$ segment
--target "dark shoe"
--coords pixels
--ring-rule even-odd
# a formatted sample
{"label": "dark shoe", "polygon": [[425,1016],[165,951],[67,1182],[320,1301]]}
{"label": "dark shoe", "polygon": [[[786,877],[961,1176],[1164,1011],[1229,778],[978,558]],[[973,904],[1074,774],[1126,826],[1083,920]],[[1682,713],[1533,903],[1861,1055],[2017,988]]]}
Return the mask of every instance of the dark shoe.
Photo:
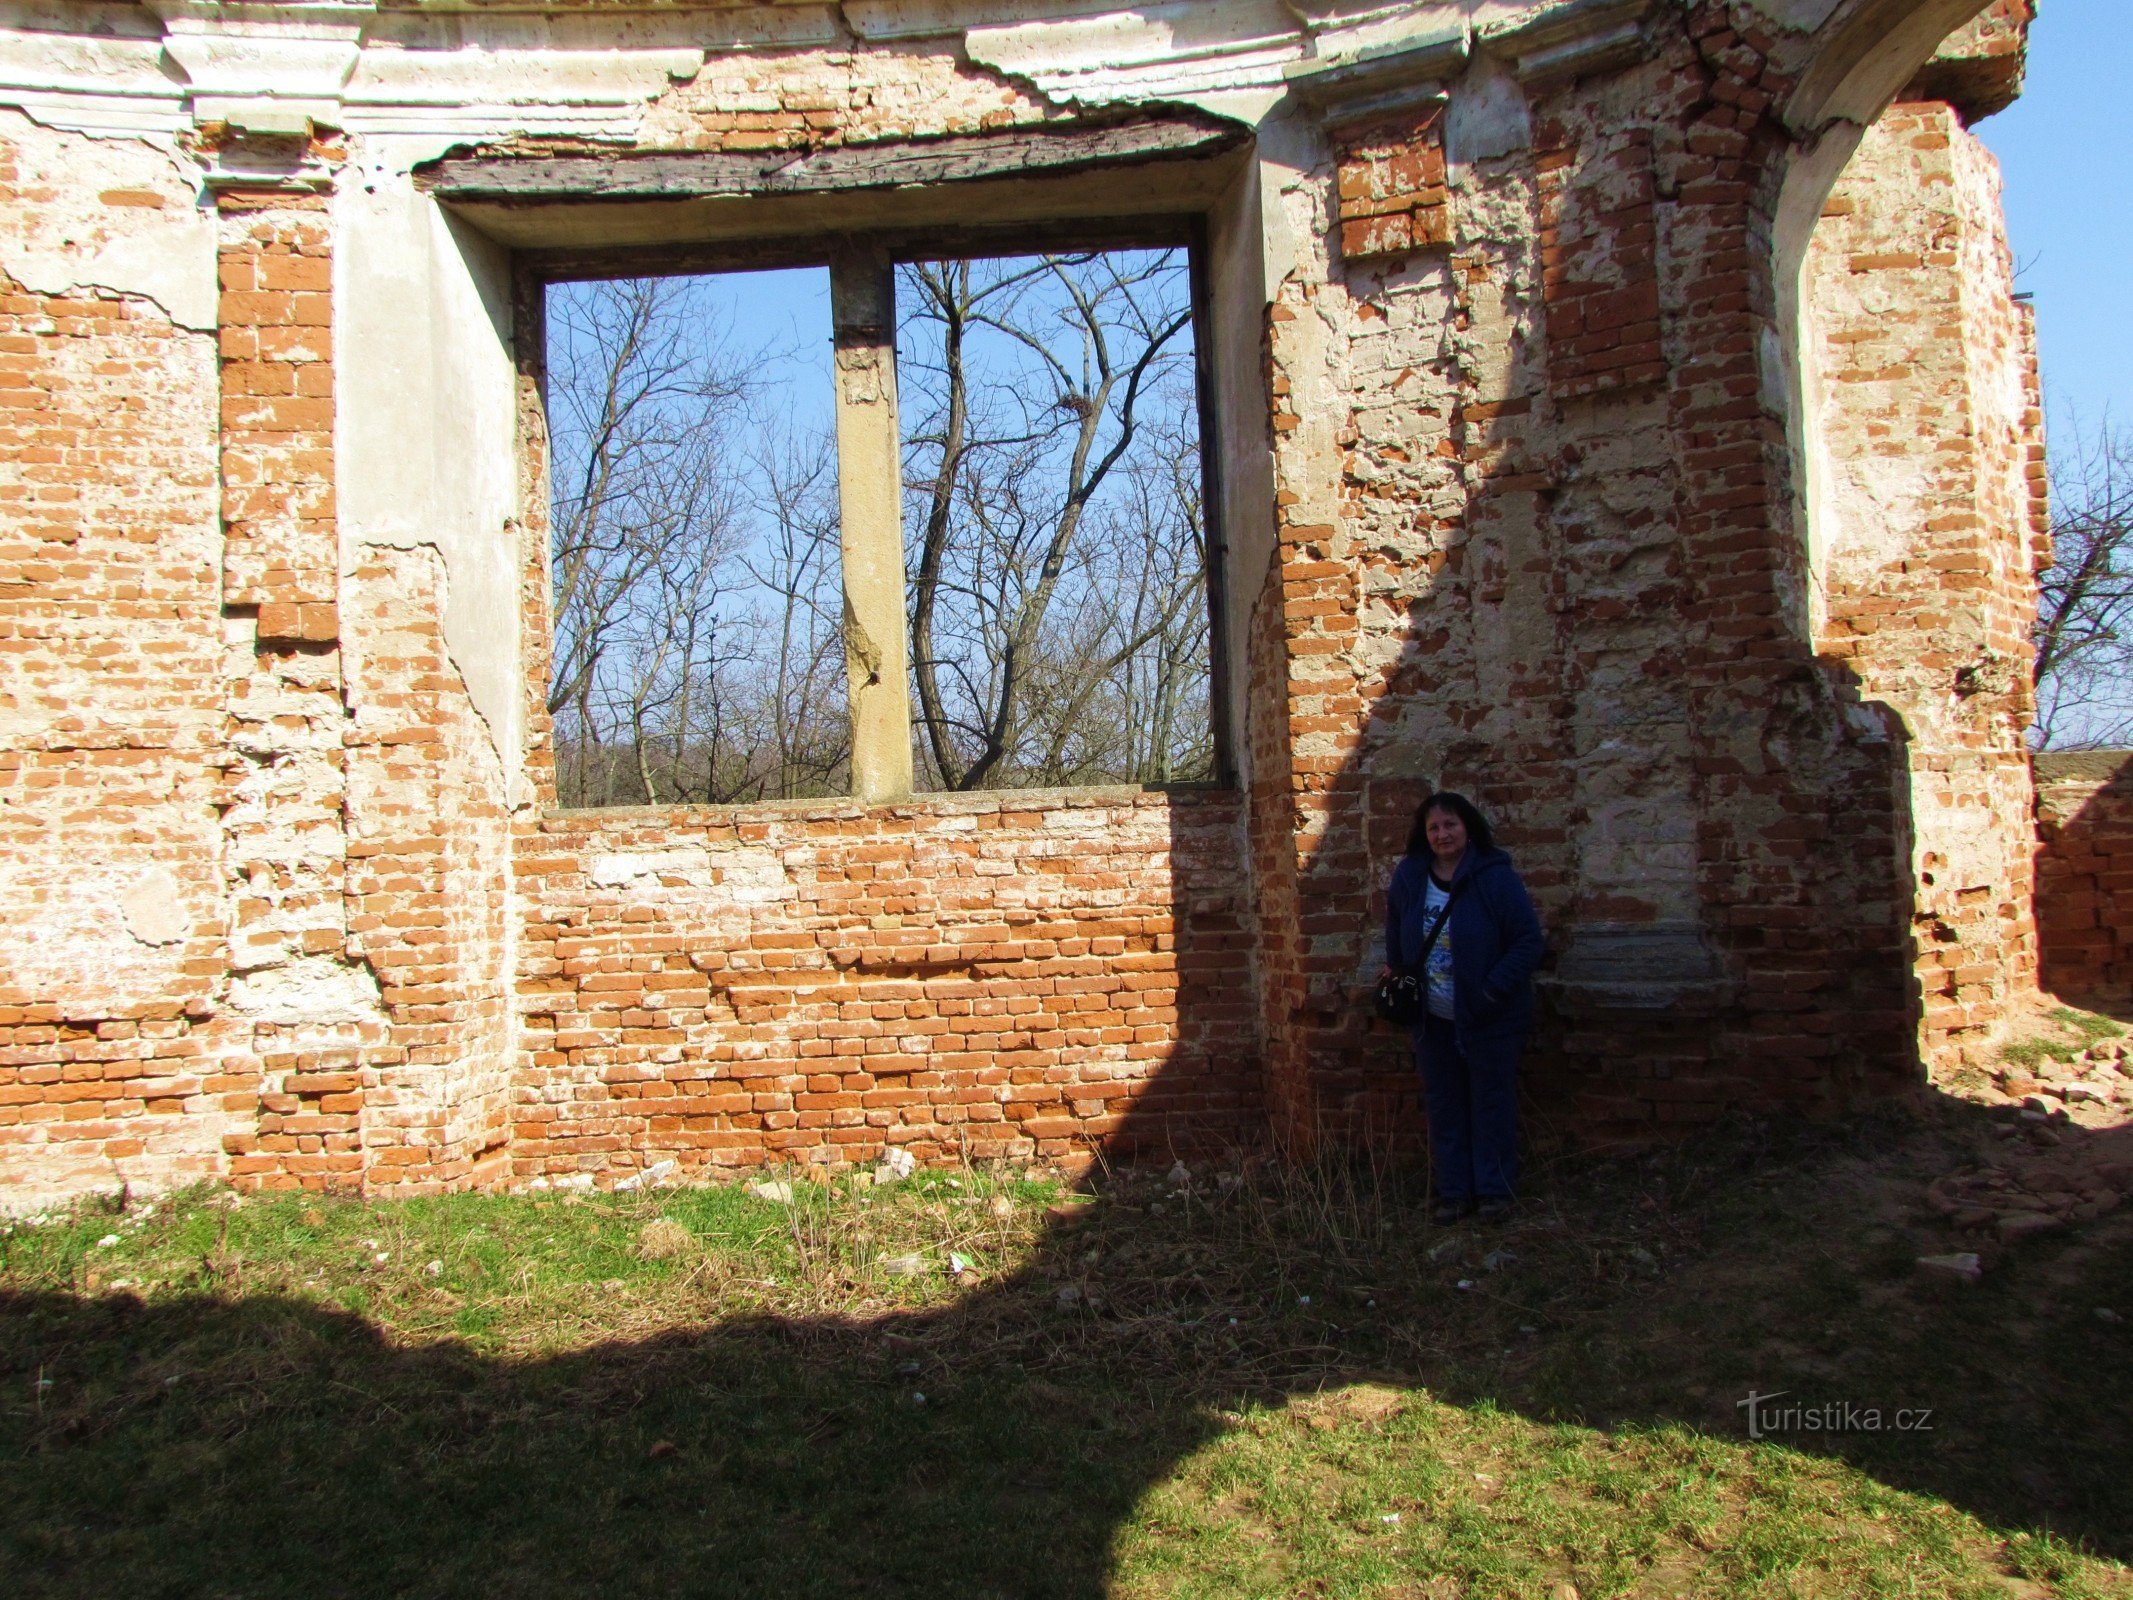
{"label": "dark shoe", "polygon": [[1472,1208],[1472,1202],[1459,1200],[1439,1199],[1432,1207],[1431,1220],[1438,1225],[1445,1226],[1455,1224],[1464,1218]]}
{"label": "dark shoe", "polygon": [[1508,1197],[1490,1197],[1480,1200],[1476,1209],[1477,1219],[1484,1223],[1494,1223],[1503,1221],[1510,1215],[1514,1207],[1514,1201]]}

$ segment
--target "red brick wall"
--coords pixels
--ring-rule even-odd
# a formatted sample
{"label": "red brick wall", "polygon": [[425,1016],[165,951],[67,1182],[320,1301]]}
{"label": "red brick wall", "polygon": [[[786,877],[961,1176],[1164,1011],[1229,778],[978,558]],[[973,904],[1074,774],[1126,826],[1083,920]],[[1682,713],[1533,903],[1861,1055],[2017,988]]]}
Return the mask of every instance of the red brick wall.
{"label": "red brick wall", "polygon": [[1347,135],[1342,141],[1336,181],[1336,203],[1342,255],[1349,260],[1402,255],[1417,249],[1448,244],[1451,238],[1451,204],[1442,139],[1443,107],[1434,105],[1404,118]]}
{"label": "red brick wall", "polygon": [[1094,791],[926,797],[885,808],[829,801],[743,808],[557,814],[519,836],[515,872],[525,911],[519,993],[524,1047],[514,1079],[514,1176],[619,1175],[671,1157],[689,1174],[774,1163],[841,1164],[873,1161],[891,1144],[924,1159],[1039,1159],[1079,1166],[1097,1150],[1164,1157],[1257,1140],[1261,1127],[1249,905],[1236,796]]}
{"label": "red brick wall", "polygon": [[[1359,254],[1346,237],[1360,220],[1331,207],[1331,282],[1285,284],[1269,327],[1281,528],[1279,581],[1255,618],[1281,630],[1280,669],[1252,669],[1286,704],[1253,704],[1259,759],[1288,755],[1286,775],[1255,775],[1253,831],[1269,896],[1294,883],[1295,921],[1265,927],[1270,1096],[1318,1129],[1374,1139],[1414,1127],[1406,1042],[1367,1020],[1384,886],[1415,802],[1434,784],[1466,789],[1492,817],[1534,890],[1560,958],[1595,930],[1676,929],[1687,954],[1708,951],[1696,1005],[1657,1013],[1562,988],[1529,1053],[1536,1114],[1555,1134],[1582,1139],[1696,1124],[1741,1104],[1824,1110],[1907,1081],[1919,1070],[1904,912],[1902,759],[1886,723],[1845,709],[1841,675],[1817,660],[1803,626],[1807,549],[1794,518],[1786,422],[1763,381],[1763,351],[1780,336],[1768,241],[1790,141],[1771,113],[1790,86],[1734,7],[1692,5],[1662,35],[1656,58],[1620,77],[1536,89],[1532,144],[1451,171],[1449,251]],[[1326,179],[1344,201],[1354,153],[1334,150]]]}
{"label": "red brick wall", "polygon": [[[153,301],[115,293],[36,294],[0,276],[0,1191],[33,1199],[130,1182],[194,1181],[222,1168],[221,1134],[245,1109],[221,1074],[212,998],[226,963],[216,821],[223,797],[214,338],[178,327]],[[57,194],[0,141],[0,207],[121,206],[148,215],[158,194]]]}
{"label": "red brick wall", "polygon": [[[1694,1126],[1737,1104],[1827,1110],[1921,1075],[1916,938],[1942,1037],[2021,967],[2020,918],[1929,857],[1971,810],[2007,832],[2014,687],[1986,669],[2022,635],[2018,525],[2036,513],[2034,437],[1978,433],[1953,411],[1906,423],[1975,502],[1920,517],[1895,562],[1815,571],[1770,353],[1785,347],[1771,235],[1797,143],[1776,112],[1791,87],[1765,10],[1702,0],[1653,12],[1642,62],[1515,84],[1493,53],[1495,153],[1449,163],[1434,112],[1344,138],[1293,128],[1269,212],[1267,372],[1272,565],[1231,575],[1252,610],[1243,662],[1249,781],[1241,795],[1082,793],[544,817],[542,500],[537,393],[522,388],[524,564],[529,780],[515,793],[442,635],[447,572],[432,546],[366,543],[335,507],[335,376],[334,311],[333,150],[314,149],[297,184],[220,194],[221,350],[137,299],[0,292],[0,795],[9,876],[0,930],[0,1169],[16,1197],[194,1177],[411,1189],[627,1174],[670,1155],[688,1170],[918,1154],[1083,1159],[1094,1145],[1159,1153],[1253,1137],[1411,1139],[1417,1129],[1405,1040],[1368,1019],[1384,883],[1423,792],[1463,787],[1494,817],[1540,902],[1564,969],[1597,934],[1674,929],[1711,970],[1695,1005],[1643,1012],[1554,971],[1531,1065],[1536,1121],[1570,1138]],[[648,148],[808,148],[1075,117],[936,40],[718,55],[645,107]],[[1936,301],[1936,316],[2005,376],[2027,330]],[[1974,211],[1983,189],[1951,136],[1929,150]],[[1990,262],[1972,215],[1953,276]],[[1914,839],[1922,771],[1942,816]],[[364,147],[362,172],[395,182],[384,146]],[[1956,631],[1979,652],[1933,654]]]}
{"label": "red brick wall", "polygon": [[1537,130],[1543,291],[1547,314],[1551,389],[1564,399],[1659,380],[1666,372],[1661,343],[1653,146],[1650,129],[1588,130],[1583,138],[1559,121]]}
{"label": "red brick wall", "polygon": [[2030,308],[2013,299],[2013,265],[2000,215],[1997,165],[1948,104],[1897,104],[1870,129],[1827,202],[1804,272],[1820,377],[1815,578],[1821,603],[1820,650],[1857,678],[1859,694],[1900,714],[1908,782],[1913,922],[1927,1061],[1942,1067],[1989,1053],[2009,1000],[2035,983],[2036,959],[2030,900],[2029,635],[2035,612],[2035,573],[2048,557],[2040,404]]}
{"label": "red brick wall", "polygon": [[2125,1001],[2133,996],[2133,751],[2040,754],[2035,760],[2039,851],[2037,861],[2037,916],[2043,988],[2070,1001]]}
{"label": "red brick wall", "polygon": [[344,710],[338,541],[333,474],[332,236],[328,205],[322,196],[266,188],[220,194],[221,469],[223,493],[222,609],[232,637],[226,688],[233,802],[224,814],[222,855],[232,906],[229,1006],[242,1047],[230,1059],[232,1083],[248,1079],[256,1094],[254,1128],[225,1136],[232,1176],[256,1181],[355,1184],[363,1172],[359,1070],[382,1034],[370,975],[347,964]]}

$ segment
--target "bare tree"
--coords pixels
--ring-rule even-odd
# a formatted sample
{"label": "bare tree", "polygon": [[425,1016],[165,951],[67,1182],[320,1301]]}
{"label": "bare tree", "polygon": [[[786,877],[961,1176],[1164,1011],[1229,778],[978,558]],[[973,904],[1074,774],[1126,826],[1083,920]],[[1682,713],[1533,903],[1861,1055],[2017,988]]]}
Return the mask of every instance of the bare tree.
{"label": "bare tree", "polygon": [[775,419],[762,419],[753,452],[760,535],[742,560],[759,598],[748,619],[753,635],[738,739],[747,748],[737,756],[727,798],[843,793],[849,768],[850,735],[842,628],[838,490],[834,446],[822,433],[795,434]]}
{"label": "bare tree", "polygon": [[[919,734],[928,779],[942,787],[1188,780],[1211,773],[1205,549],[1186,269],[1182,252],[1116,253],[922,265],[906,272],[907,325],[919,333],[906,360],[913,562],[909,576]],[[569,284],[551,292],[550,411],[555,483],[553,571],[556,641],[548,704],[555,720],[559,798],[572,805],[720,802],[841,793],[849,786],[850,735],[843,651],[837,463],[829,427],[763,375],[780,353],[737,349],[698,279]]]}
{"label": "bare tree", "polygon": [[1183,698],[1197,684],[1204,717],[1206,622],[1188,285],[1182,252],[1162,251],[923,263],[903,270],[906,334],[900,368],[914,423],[906,443],[912,538],[909,607],[921,753],[928,776],[945,788],[1205,776],[1211,762],[1176,745]]}
{"label": "bare tree", "polygon": [[2041,579],[2036,637],[2037,720],[2034,736],[2040,748],[2067,749],[2118,747],[2133,743],[2133,438],[2114,426],[2107,415],[2093,431],[2069,415],[2061,431],[2074,442],[2053,463],[2053,563]]}
{"label": "bare tree", "polygon": [[755,375],[781,358],[777,349],[740,350],[691,279],[635,279],[562,286],[551,294],[549,414],[556,466],[552,571],[556,642],[548,702],[557,726],[559,798],[572,805],[732,800],[836,791],[848,752],[841,669],[822,598],[837,591],[834,449],[824,429],[798,429],[771,414]]}

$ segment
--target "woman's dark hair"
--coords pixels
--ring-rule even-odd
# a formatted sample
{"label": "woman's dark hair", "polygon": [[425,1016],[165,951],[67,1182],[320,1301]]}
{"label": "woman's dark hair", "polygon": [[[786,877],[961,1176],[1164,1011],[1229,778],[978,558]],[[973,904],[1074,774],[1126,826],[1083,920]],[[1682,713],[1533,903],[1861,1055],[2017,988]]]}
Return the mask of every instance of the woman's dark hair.
{"label": "woman's dark hair", "polygon": [[1446,811],[1458,817],[1465,827],[1470,847],[1484,853],[1494,851],[1493,830],[1474,805],[1464,796],[1456,792],[1444,791],[1431,794],[1422,802],[1415,813],[1405,852],[1411,856],[1426,857],[1432,854],[1427,838],[1426,821],[1431,811]]}

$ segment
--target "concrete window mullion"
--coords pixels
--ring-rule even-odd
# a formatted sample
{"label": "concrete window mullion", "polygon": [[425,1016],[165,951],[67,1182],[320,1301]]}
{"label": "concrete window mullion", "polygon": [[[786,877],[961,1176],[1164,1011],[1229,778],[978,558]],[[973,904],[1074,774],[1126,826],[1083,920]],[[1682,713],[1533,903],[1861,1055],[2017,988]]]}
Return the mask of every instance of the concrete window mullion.
{"label": "concrete window mullion", "polygon": [[835,340],[837,436],[843,594],[843,621],[852,731],[851,778],[853,797],[873,803],[910,796],[913,779],[904,595],[900,438],[895,353],[895,268],[884,253],[853,251],[831,262],[831,301]]}

